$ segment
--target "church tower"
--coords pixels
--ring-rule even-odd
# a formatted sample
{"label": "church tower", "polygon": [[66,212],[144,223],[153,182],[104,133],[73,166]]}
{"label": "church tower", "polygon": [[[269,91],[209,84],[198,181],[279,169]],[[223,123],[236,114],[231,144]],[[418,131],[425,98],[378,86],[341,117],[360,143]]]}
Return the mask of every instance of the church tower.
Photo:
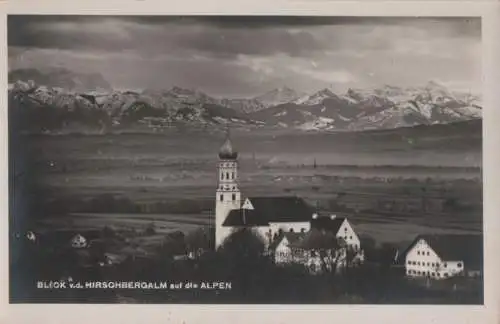
{"label": "church tower", "polygon": [[229,132],[228,130],[226,139],[219,152],[218,172],[217,176],[218,178],[217,185],[215,211],[215,231],[216,241],[215,243],[216,249],[222,244],[224,240],[231,232],[231,227],[223,227],[222,225],[230,211],[234,209],[240,209],[241,205],[241,194],[238,185],[238,176],[237,172],[238,166],[237,158],[238,154],[234,149],[231,142]]}

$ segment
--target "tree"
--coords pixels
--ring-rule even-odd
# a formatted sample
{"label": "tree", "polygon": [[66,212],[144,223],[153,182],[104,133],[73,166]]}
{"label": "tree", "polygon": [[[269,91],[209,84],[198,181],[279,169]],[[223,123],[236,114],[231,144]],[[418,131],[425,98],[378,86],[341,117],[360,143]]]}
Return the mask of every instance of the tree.
{"label": "tree", "polygon": [[184,239],[186,246],[187,251],[195,253],[197,256],[201,251],[212,250],[214,247],[214,239],[215,233],[213,227],[201,227],[197,229],[188,233],[187,234]]}

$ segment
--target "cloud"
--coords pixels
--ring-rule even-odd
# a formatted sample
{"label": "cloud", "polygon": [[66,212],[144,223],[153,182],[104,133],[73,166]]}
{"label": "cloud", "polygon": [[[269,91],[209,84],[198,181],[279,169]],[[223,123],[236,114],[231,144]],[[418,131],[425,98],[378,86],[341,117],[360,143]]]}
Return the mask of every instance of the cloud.
{"label": "cloud", "polygon": [[63,66],[72,69],[102,73],[115,86],[141,88],[160,85],[176,85],[203,88],[218,94],[251,96],[285,84],[303,91],[311,91],[315,88],[329,86],[341,89],[353,86],[374,86],[387,83],[406,85],[426,82],[432,79],[450,80],[450,84],[476,86],[480,81],[481,19],[461,18],[344,17],[249,17],[105,16],[8,16],[9,68],[54,66]]}

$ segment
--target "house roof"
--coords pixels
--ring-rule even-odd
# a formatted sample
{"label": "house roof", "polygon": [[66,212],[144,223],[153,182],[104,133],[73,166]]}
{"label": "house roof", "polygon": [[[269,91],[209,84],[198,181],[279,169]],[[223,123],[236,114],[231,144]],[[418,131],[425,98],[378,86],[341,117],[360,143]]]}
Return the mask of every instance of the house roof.
{"label": "house roof", "polygon": [[331,232],[322,232],[321,230],[312,228],[302,239],[290,244],[294,247],[306,250],[315,250],[330,249],[334,249],[338,248],[341,244],[335,234]]}
{"label": "house roof", "polygon": [[460,260],[464,262],[466,267],[473,266],[481,266],[483,262],[483,236],[478,234],[424,234],[416,237],[405,252],[404,255],[406,255],[420,239],[425,240],[429,245],[439,256],[442,260],[456,261]]}
{"label": "house roof", "polygon": [[270,250],[275,250],[280,243],[282,242],[283,238],[286,238],[288,242],[292,245],[296,244],[306,236],[308,234],[299,232],[300,233],[292,232],[282,232],[277,238],[273,240],[269,247]]}
{"label": "house roof", "polygon": [[345,220],[345,218],[343,217],[337,217],[333,219],[329,217],[319,217],[315,219],[311,219],[310,224],[311,222],[311,228],[322,230],[325,230],[332,233],[337,234],[341,226]]}
{"label": "house roof", "polygon": [[235,209],[236,210],[231,210],[223,223],[223,226],[230,226],[234,227],[241,226],[268,226],[269,222],[264,218],[255,210]]}

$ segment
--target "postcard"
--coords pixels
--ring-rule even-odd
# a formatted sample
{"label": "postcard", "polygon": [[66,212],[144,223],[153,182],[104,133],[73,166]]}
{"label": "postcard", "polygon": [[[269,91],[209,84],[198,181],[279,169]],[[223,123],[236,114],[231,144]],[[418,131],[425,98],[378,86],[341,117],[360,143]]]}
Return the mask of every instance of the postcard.
{"label": "postcard", "polygon": [[146,304],[153,307],[193,304],[209,308],[224,305],[280,307],[320,306],[333,310],[346,306],[485,306],[485,295],[484,136],[483,118],[489,105],[484,90],[484,18],[480,15],[445,15],[243,14],[192,14],[26,13],[18,12],[6,15],[8,64],[6,99],[8,110],[8,303],[16,307],[47,303],[64,310],[65,305]]}

